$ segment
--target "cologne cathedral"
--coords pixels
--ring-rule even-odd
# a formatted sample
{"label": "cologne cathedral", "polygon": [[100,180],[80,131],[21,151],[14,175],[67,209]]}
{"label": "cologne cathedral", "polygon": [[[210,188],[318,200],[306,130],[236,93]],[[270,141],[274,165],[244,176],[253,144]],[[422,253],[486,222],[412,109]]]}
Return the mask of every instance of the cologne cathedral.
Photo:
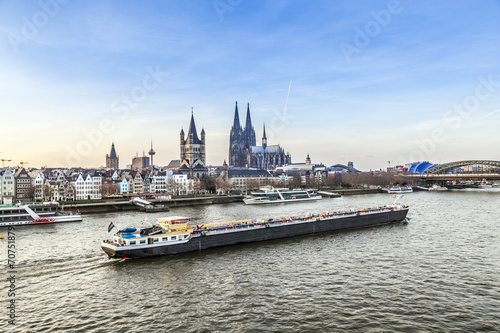
{"label": "cologne cathedral", "polygon": [[229,164],[232,167],[245,167],[269,170],[291,163],[291,157],[289,153],[285,153],[284,149],[278,145],[267,145],[267,139],[264,125],[262,141],[262,146],[257,146],[255,131],[252,125],[250,113],[249,104],[247,104],[247,110],[245,128],[241,127],[239,119],[238,106],[236,101],[234,120],[230,133]]}

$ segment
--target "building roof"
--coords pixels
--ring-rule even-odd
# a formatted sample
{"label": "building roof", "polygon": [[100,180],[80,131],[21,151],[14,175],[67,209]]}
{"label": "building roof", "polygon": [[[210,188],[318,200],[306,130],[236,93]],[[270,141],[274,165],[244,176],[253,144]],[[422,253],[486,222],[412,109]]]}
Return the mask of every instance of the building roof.
{"label": "building roof", "polygon": [[114,142],[112,144],[110,153],[109,158],[113,159],[117,159],[117,157],[115,149]]}
{"label": "building roof", "polygon": [[336,164],[334,165],[333,165],[328,168],[330,172],[331,171],[342,172],[342,171],[353,172],[359,173],[360,171],[353,167],[348,166],[340,164]]}
{"label": "building roof", "polygon": [[196,144],[200,144],[201,142],[198,137],[196,129],[196,127],[194,119],[194,115],[192,114],[188,132],[188,141],[191,134],[192,135],[192,139],[191,143]]}
{"label": "building roof", "polygon": [[169,169],[178,169],[180,166],[180,160],[171,160],[169,164],[168,164],[166,168]]}
{"label": "building roof", "polygon": [[409,168],[409,173],[416,173],[421,174],[427,170],[437,165],[429,162],[415,162],[417,163],[413,163]]}
{"label": "building roof", "polygon": [[234,168],[236,169],[232,169],[228,170],[228,176],[229,178],[238,177],[271,177],[271,174],[266,170],[254,169],[250,169]]}
{"label": "building roof", "polygon": [[261,146],[250,146],[252,154],[261,153],[261,154],[266,153],[273,153],[282,152],[282,148],[278,145],[269,145],[271,146],[266,146],[265,148]]}

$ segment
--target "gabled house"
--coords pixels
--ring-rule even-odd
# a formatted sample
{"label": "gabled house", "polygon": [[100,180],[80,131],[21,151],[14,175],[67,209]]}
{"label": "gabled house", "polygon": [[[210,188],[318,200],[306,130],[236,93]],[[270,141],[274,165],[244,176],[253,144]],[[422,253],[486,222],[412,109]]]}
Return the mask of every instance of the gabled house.
{"label": "gabled house", "polygon": [[15,200],[18,202],[29,202],[33,201],[33,191],[32,180],[27,171],[23,168],[18,168],[14,174],[15,184]]}
{"label": "gabled house", "polygon": [[7,167],[0,172],[0,202],[7,205],[11,205],[14,203],[15,193],[15,184],[14,171],[11,167]]}

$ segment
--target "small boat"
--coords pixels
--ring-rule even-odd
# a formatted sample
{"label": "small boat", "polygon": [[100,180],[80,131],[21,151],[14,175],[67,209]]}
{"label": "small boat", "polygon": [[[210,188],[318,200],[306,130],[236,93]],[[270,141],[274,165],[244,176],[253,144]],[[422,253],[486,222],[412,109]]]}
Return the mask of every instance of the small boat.
{"label": "small boat", "polygon": [[446,187],[441,186],[437,184],[435,184],[428,189],[430,191],[445,191],[449,189]]}
{"label": "small boat", "polygon": [[260,191],[252,192],[250,196],[245,197],[243,200],[245,204],[265,204],[278,203],[295,202],[304,201],[319,200],[323,198],[318,194],[316,189],[293,189],[291,190],[287,188],[275,188],[271,186],[265,186],[260,188]]}
{"label": "small boat", "polygon": [[393,194],[399,194],[412,193],[413,191],[412,187],[408,186],[400,187],[401,186],[396,186],[388,189],[388,193]]}
{"label": "small boat", "polygon": [[42,203],[18,204],[14,206],[6,205],[0,205],[0,226],[29,225],[35,225],[65,222],[75,222],[82,221],[81,215],[61,212],[59,212],[59,202],[45,202]]}
{"label": "small boat", "polygon": [[485,180],[484,180],[479,184],[479,188],[492,188],[493,186],[493,184],[489,182],[488,182]]}
{"label": "small boat", "polygon": [[156,223],[140,230],[133,228],[122,229],[113,236],[111,240],[104,240],[101,244],[102,250],[111,258],[139,258],[164,255],[171,255],[223,246],[291,237],[295,236],[358,228],[374,226],[406,221],[409,206],[392,204],[384,206],[336,211],[285,217],[270,218],[195,225],[190,224],[190,217],[175,216],[156,219]]}
{"label": "small boat", "polygon": [[500,182],[496,183],[493,183],[492,186],[494,188],[500,188]]}

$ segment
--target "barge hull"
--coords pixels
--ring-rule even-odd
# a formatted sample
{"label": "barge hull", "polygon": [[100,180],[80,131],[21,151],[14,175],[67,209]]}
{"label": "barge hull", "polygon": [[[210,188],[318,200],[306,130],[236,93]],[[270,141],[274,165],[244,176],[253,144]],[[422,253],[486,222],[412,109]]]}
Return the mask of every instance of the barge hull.
{"label": "barge hull", "polygon": [[124,249],[116,248],[116,250],[103,246],[103,249],[110,258],[139,258],[166,255],[171,255],[208,249],[216,247],[232,245],[243,243],[255,242],[326,232],[350,229],[367,227],[404,221],[407,215],[409,209],[402,209],[386,212],[357,215],[339,218],[332,218],[319,220],[310,222],[298,223],[239,231],[192,237],[188,242],[181,244],[133,249]]}

